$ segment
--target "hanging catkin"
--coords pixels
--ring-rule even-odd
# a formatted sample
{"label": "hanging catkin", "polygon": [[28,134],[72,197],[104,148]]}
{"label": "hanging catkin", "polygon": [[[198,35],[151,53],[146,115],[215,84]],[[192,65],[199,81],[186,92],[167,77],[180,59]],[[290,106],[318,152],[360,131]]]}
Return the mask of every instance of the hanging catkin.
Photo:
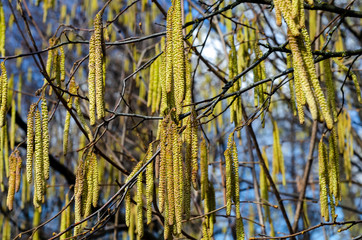
{"label": "hanging catkin", "polygon": [[137,183],[136,204],[137,202],[137,227],[138,237],[140,238],[142,237],[144,233],[143,220],[143,199],[142,201],[143,193],[143,182],[142,184],[143,176],[143,172],[140,172],[138,176]]}
{"label": "hanging catkin", "polygon": [[11,211],[13,208],[14,197],[16,188],[16,179],[17,159],[14,154],[12,154],[10,155],[9,160],[9,171],[10,173],[8,182],[8,186],[7,205],[8,209]]}
{"label": "hanging catkin", "polygon": [[328,166],[327,161],[328,161],[327,157],[326,148],[322,137],[321,139],[318,146],[318,151],[319,171],[319,176],[320,194],[320,198],[321,216],[324,217],[325,221],[329,221],[328,200],[328,186],[329,181],[328,176]]}
{"label": "hanging catkin", "polygon": [[[77,170],[76,177],[76,181],[74,190],[75,198],[75,205],[74,209],[75,213],[75,223],[77,223],[81,220],[82,216],[82,195],[84,183],[84,165],[83,161],[80,161]],[[74,236],[78,235],[80,233],[81,225],[78,224],[78,225],[74,227]]]}
{"label": "hanging catkin", "polygon": [[173,3],[173,8],[172,31],[172,38],[173,52],[172,56],[174,80],[176,104],[176,113],[179,114],[182,112],[182,105],[185,95],[185,60],[183,46],[182,20],[182,15],[181,0],[175,0]]}
{"label": "hanging catkin", "polygon": [[88,77],[88,90],[89,108],[89,112],[90,124],[93,125],[95,124],[96,112],[96,99],[95,78],[95,39],[94,35],[92,35],[89,42],[89,62],[88,66],[89,70]]}
{"label": "hanging catkin", "polygon": [[36,107],[36,104],[32,104],[30,107],[27,118],[27,157],[26,166],[27,178],[27,182],[30,184],[32,181],[32,169],[33,161],[34,141],[34,115]]}
{"label": "hanging catkin", "polygon": [[38,202],[41,202],[44,194],[44,180],[43,159],[43,154],[42,133],[42,124],[39,109],[36,109],[35,114],[35,154],[35,180],[36,194],[37,192],[36,198]]}
{"label": "hanging catkin", "polygon": [[4,60],[1,63],[1,80],[0,78],[1,84],[1,97],[0,116],[0,127],[3,127],[5,123],[6,119],[7,106],[8,90],[8,80],[7,73]]}
{"label": "hanging catkin", "polygon": [[[154,165],[155,164],[151,163],[147,166],[146,171],[146,196],[147,216],[147,224],[150,224],[152,220],[152,207],[153,197],[154,183],[154,179],[153,175],[154,171]],[[150,143],[149,146],[147,155],[146,160],[146,162],[151,159],[151,158],[153,154],[153,150],[152,143]]]}
{"label": "hanging catkin", "polygon": [[96,98],[97,118],[100,119],[104,117],[105,116],[104,103],[104,95],[103,72],[103,63],[104,59],[102,46],[103,42],[103,33],[102,29],[103,29],[101,13],[98,13],[95,18],[94,21],[94,34],[95,62],[95,80]]}
{"label": "hanging catkin", "polygon": [[6,27],[5,16],[2,1],[0,1],[0,53],[3,58],[5,55],[5,45],[6,31]]}
{"label": "hanging catkin", "polygon": [[[298,26],[293,18],[291,10],[292,8],[291,4],[289,0],[288,1],[278,0],[274,0],[274,3],[277,8],[280,9],[285,21],[287,24],[293,36],[299,36],[300,33],[299,30]],[[279,24],[279,22],[276,23]],[[277,18],[278,20],[278,15]]]}
{"label": "hanging catkin", "polygon": [[48,110],[47,103],[45,98],[42,98],[41,108],[42,120],[42,136],[43,156],[43,165],[44,177],[46,180],[49,179],[49,139],[48,120]]}

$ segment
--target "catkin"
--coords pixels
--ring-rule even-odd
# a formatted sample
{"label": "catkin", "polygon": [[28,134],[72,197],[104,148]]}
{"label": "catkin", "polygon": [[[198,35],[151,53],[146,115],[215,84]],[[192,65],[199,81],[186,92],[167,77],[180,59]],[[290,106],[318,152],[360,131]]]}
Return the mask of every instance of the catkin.
{"label": "catkin", "polygon": [[328,200],[328,170],[326,148],[322,138],[319,143],[318,147],[318,151],[319,171],[320,196],[321,216],[324,217],[325,221],[329,221]]}
{"label": "catkin", "polygon": [[331,110],[332,111],[334,120],[337,121],[337,112],[335,96],[335,86],[334,82],[332,78],[332,74],[331,70],[330,61],[331,60],[327,59],[322,62],[322,66],[321,68],[322,72],[324,75],[325,82],[327,87],[327,101]]}
{"label": "catkin", "polygon": [[183,46],[182,21],[182,15],[181,0],[175,0],[173,4],[173,8],[172,31],[172,38],[173,52],[172,56],[174,80],[175,89],[176,105],[176,113],[179,114],[182,112],[182,103],[184,99],[185,95],[185,60]]}
{"label": "catkin", "polygon": [[16,165],[15,184],[15,192],[18,192],[20,188],[21,180],[21,172],[22,164],[22,160],[19,154],[19,152],[20,151],[16,150],[11,154],[13,155],[14,153],[16,161]]}
{"label": "catkin", "polygon": [[197,189],[197,182],[198,164],[197,160],[198,154],[198,137],[197,130],[198,130],[196,118],[196,113],[194,109],[192,109],[191,114],[190,120],[191,122],[191,129],[192,139],[191,144],[192,170],[192,181],[193,187],[196,191]]}
{"label": "catkin", "polygon": [[43,189],[44,181],[43,160],[43,155],[42,134],[42,124],[39,109],[36,109],[35,114],[35,154],[34,152],[35,158],[35,172],[36,190],[37,194],[36,197],[38,202],[41,202],[44,192],[44,187]]}
{"label": "catkin", "polygon": [[208,186],[208,163],[207,148],[205,139],[203,138],[200,145],[200,160],[201,178],[201,199],[203,200],[206,198]]}
{"label": "catkin", "polygon": [[167,174],[167,183],[168,213],[168,222],[169,226],[174,224],[175,216],[175,205],[174,186],[173,171],[174,167],[173,158],[172,159],[173,153],[172,145],[173,134],[174,132],[170,126],[172,125],[169,122],[169,126],[167,130],[167,134],[168,138],[166,154],[167,168],[166,170]]}
{"label": "catkin", "polygon": [[231,212],[232,198],[232,161],[229,148],[227,148],[224,153],[225,158],[225,162],[226,180],[226,215],[228,215],[229,216]]}
{"label": "catkin", "polygon": [[[77,169],[76,177],[76,181],[74,190],[75,198],[75,205],[74,209],[75,213],[75,223],[77,223],[81,220],[82,216],[82,195],[84,184],[84,165],[83,161],[80,161],[80,162]],[[79,223],[78,225],[74,227],[74,236],[78,235],[80,231],[81,227],[81,226]]]}
{"label": "catkin", "polygon": [[131,210],[131,195],[130,191],[127,191],[126,195],[125,196],[125,222],[127,227],[130,227]]}
{"label": "catkin", "polygon": [[90,124],[93,125],[95,124],[96,112],[96,100],[95,71],[95,38],[93,34],[90,39],[89,46],[89,62],[88,66],[89,70],[88,77],[88,90],[89,108],[89,112]]}
{"label": "catkin", "polygon": [[59,47],[60,53],[60,79],[62,82],[65,81],[65,54],[63,46],[61,46]]}
{"label": "catkin", "polygon": [[239,166],[237,149],[235,141],[233,141],[232,149],[232,157],[234,177],[234,197],[233,197],[236,210],[236,217],[239,218],[241,217],[240,212],[240,201],[239,176]]}
{"label": "catkin", "polygon": [[173,79],[172,80],[173,72],[173,67],[172,69],[173,61],[173,57],[172,34],[172,30],[173,10],[173,6],[171,6],[168,11],[167,14],[166,36],[166,57],[165,55],[166,61],[166,67],[165,74],[166,74],[165,78],[166,92],[169,93],[172,91]]}
{"label": "catkin", "polygon": [[143,172],[140,172],[138,176],[137,183],[137,192],[136,196],[137,208],[137,227],[138,237],[140,238],[142,237],[144,233],[143,220],[143,203],[142,199],[143,195],[143,182],[142,184],[143,176]]}
{"label": "catkin", "polygon": [[98,161],[95,153],[92,153],[92,157],[91,155],[92,161],[92,170],[93,168],[92,177],[92,183],[91,181],[93,191],[92,194],[92,201],[93,207],[97,207],[98,200],[99,196],[99,180],[98,165]]}
{"label": "catkin", "polygon": [[300,33],[299,30],[298,26],[293,18],[291,11],[291,4],[289,0],[288,1],[278,0],[274,0],[274,3],[277,8],[279,8],[284,18],[284,19],[288,26],[293,36],[299,36]]}
{"label": "catkin", "polygon": [[45,98],[43,98],[42,101],[41,105],[42,121],[42,137],[43,157],[43,165],[44,177],[46,180],[49,179],[49,139],[48,120],[48,110],[47,103]]}
{"label": "catkin", "polygon": [[1,62],[1,79],[0,79],[2,87],[1,88],[1,97],[0,116],[0,127],[3,127],[5,123],[6,119],[7,106],[8,90],[8,80],[7,73],[5,65],[5,61]]}
{"label": "catkin", "polygon": [[32,104],[30,107],[27,117],[27,159],[26,166],[27,178],[27,182],[30,184],[32,181],[32,167],[33,161],[34,141],[34,113],[36,108],[36,104]]}
{"label": "catkin", "polygon": [[0,53],[3,58],[5,55],[5,45],[6,31],[6,27],[5,16],[2,2],[0,2]]}
{"label": "catkin", "polygon": [[[154,165],[155,164],[151,163],[147,166],[146,171],[146,196],[147,216],[147,224],[150,224],[152,220],[152,206],[153,198],[154,180],[153,175],[154,169]],[[152,143],[149,144],[149,146],[146,161],[147,161],[151,158],[153,154],[153,150]]]}
{"label": "catkin", "polygon": [[11,154],[9,158],[9,171],[10,173],[8,183],[8,189],[7,202],[7,206],[10,211],[13,209],[13,205],[15,192],[16,188],[16,182],[17,160],[14,154]]}
{"label": "catkin", "polygon": [[167,126],[168,118],[166,118],[161,122],[160,129],[160,144],[161,148],[160,153],[160,160],[159,181],[158,195],[159,199],[159,206],[160,212],[164,212],[165,200],[166,181],[167,175],[166,176],[167,158],[167,130],[166,131]]}
{"label": "catkin", "polygon": [[96,98],[97,118],[100,119],[104,117],[105,116],[104,103],[104,95],[103,72],[103,61],[104,59],[102,46],[103,42],[102,27],[103,29],[102,22],[102,17],[100,13],[98,13],[95,18],[94,21],[94,27],[95,31],[94,31],[95,65],[95,80]]}

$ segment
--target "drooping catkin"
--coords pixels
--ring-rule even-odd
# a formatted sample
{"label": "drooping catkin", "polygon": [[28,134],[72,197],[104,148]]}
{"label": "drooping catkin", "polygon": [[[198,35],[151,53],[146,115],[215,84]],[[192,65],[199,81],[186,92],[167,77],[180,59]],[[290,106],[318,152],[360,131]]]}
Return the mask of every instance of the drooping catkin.
{"label": "drooping catkin", "polygon": [[27,182],[30,184],[32,181],[32,168],[33,162],[34,142],[34,115],[36,107],[36,104],[32,104],[30,107],[27,117],[27,157],[26,166],[27,178]]}
{"label": "drooping catkin", "polygon": [[172,68],[173,62],[173,57],[172,35],[172,31],[173,11],[173,6],[171,6],[168,11],[167,13],[166,38],[166,57],[165,55],[166,63],[165,74],[166,74],[165,78],[166,92],[169,93],[172,91],[173,80],[172,75],[173,77],[173,66]]}
{"label": "drooping catkin", "polygon": [[196,118],[196,113],[194,109],[192,109],[191,112],[190,120],[191,122],[191,129],[192,139],[191,144],[192,170],[192,184],[194,189],[197,190],[197,182],[198,164],[198,160],[197,162],[198,154],[198,136],[197,132],[198,128]]}
{"label": "drooping catkin", "polygon": [[136,204],[137,202],[137,229],[138,235],[140,238],[142,237],[144,233],[143,220],[143,198],[142,200],[143,194],[143,182],[142,184],[143,176],[143,172],[140,172],[138,176],[137,183]]}
{"label": "drooping catkin", "polygon": [[321,216],[324,217],[325,221],[329,221],[328,200],[328,181],[329,183],[328,174],[328,166],[327,161],[328,161],[327,157],[326,148],[322,137],[321,139],[318,146],[318,151],[319,171],[319,176],[320,194],[320,198]]}
{"label": "drooping catkin", "polygon": [[285,172],[284,163],[284,159],[280,143],[279,130],[276,121],[272,120],[273,126],[273,172],[272,170],[274,179],[277,173],[281,173],[282,175],[282,182],[285,187],[286,183]]}
{"label": "drooping catkin", "polygon": [[[154,170],[154,165],[155,164],[151,163],[147,166],[146,171],[146,194],[147,214],[147,224],[150,224],[152,220],[152,205],[153,200],[154,180],[154,176],[153,178]],[[152,157],[153,153],[153,144],[151,143],[150,142],[146,159],[147,162]]]}
{"label": "drooping catkin", "polygon": [[[82,160],[81,160],[78,165],[76,176],[76,181],[74,190],[75,198],[75,205],[74,209],[75,213],[75,223],[77,223],[81,220],[82,216],[82,195],[85,178],[84,180],[84,164]],[[79,223],[78,225],[74,227],[74,236],[78,235],[80,231],[81,227],[81,226]]]}
{"label": "drooping catkin", "polygon": [[174,180],[173,176],[174,172],[173,173],[174,168],[173,155],[173,145],[172,143],[174,131],[171,126],[173,125],[170,122],[167,130],[167,134],[168,138],[166,154],[167,168],[166,170],[167,174],[167,195],[168,201],[167,199],[168,205],[168,223],[169,225],[173,225],[175,220],[175,205],[174,184]]}
{"label": "drooping catkin", "polygon": [[44,177],[46,180],[49,179],[49,139],[48,120],[48,110],[47,103],[45,98],[42,98],[41,108],[42,120],[42,136],[43,156],[43,165]]}
{"label": "drooping catkin", "polygon": [[36,186],[35,184],[37,194],[36,197],[38,202],[41,202],[44,194],[44,180],[43,159],[43,154],[42,133],[42,125],[40,113],[39,109],[36,109],[35,114],[35,149],[34,156],[35,154],[35,176]]}
{"label": "drooping catkin", "polygon": [[3,58],[5,55],[5,47],[6,31],[6,27],[5,16],[2,2],[0,2],[0,53]]}
{"label": "drooping catkin", "polygon": [[8,209],[11,211],[13,208],[14,197],[16,188],[16,180],[17,160],[15,156],[15,154],[11,154],[9,158],[9,175],[8,186],[7,205]]}
{"label": "drooping catkin", "polygon": [[103,63],[104,59],[102,46],[103,42],[103,32],[102,17],[101,13],[98,13],[95,18],[94,21],[94,41],[95,47],[94,45],[95,51],[95,79],[96,99],[97,117],[98,119],[102,119],[105,115],[104,104],[104,94],[103,71]]}
{"label": "drooping catkin", "polygon": [[333,115],[334,121],[337,121],[337,112],[335,96],[335,84],[332,78],[332,73],[331,68],[330,61],[331,60],[327,59],[323,61],[322,64],[321,70],[324,77],[325,82],[327,89],[327,101],[331,110]]}
{"label": "drooping catkin", "polygon": [[99,175],[98,162],[97,157],[95,153],[92,153],[92,157],[91,155],[92,161],[92,170],[93,168],[92,177],[92,190],[93,188],[92,197],[92,203],[93,207],[97,207],[98,200],[99,196]]}
{"label": "drooping catkin", "polygon": [[6,119],[7,106],[8,90],[8,80],[7,73],[5,65],[5,61],[2,61],[1,64],[1,79],[0,79],[2,87],[1,88],[1,97],[0,116],[0,127],[3,127],[5,123]]}
{"label": "drooping catkin", "polygon": [[16,166],[15,183],[15,192],[18,192],[20,188],[21,180],[21,172],[22,164],[22,160],[21,158],[18,150],[16,150],[11,154],[15,156],[16,162]]}
{"label": "drooping catkin", "polygon": [[14,149],[15,145],[15,141],[16,125],[16,105],[15,98],[12,98],[11,101],[11,115],[10,130],[10,134],[9,138],[10,146],[11,149]]}
{"label": "drooping catkin", "polygon": [[293,18],[291,10],[292,8],[290,1],[276,0],[274,0],[274,3],[277,8],[279,8],[284,18],[284,19],[288,26],[293,36],[299,36],[300,33],[299,30],[298,26]]}
{"label": "drooping catkin", "polygon": [[187,122],[186,128],[184,132],[185,144],[185,168],[184,175],[185,173],[184,182],[184,208],[185,218],[188,219],[190,218],[190,214],[191,194],[191,174],[192,148],[191,143],[192,145],[192,127],[190,117]]}
{"label": "drooping catkin", "polygon": [[164,212],[165,201],[165,197],[167,173],[166,174],[167,164],[167,132],[168,118],[166,118],[161,122],[160,127],[160,149],[160,164],[158,190],[159,206],[160,212]]}
{"label": "drooping catkin", "polygon": [[125,196],[125,222],[127,227],[130,227],[131,210],[131,195],[130,191],[127,191],[126,195]]}
{"label": "drooping catkin", "polygon": [[182,15],[181,0],[175,0],[173,3],[173,8],[172,31],[172,36],[173,54],[172,56],[174,80],[176,104],[176,113],[179,114],[182,112],[182,103],[184,99],[185,95],[185,60],[183,44],[182,21]]}
{"label": "drooping catkin", "polygon": [[60,79],[63,83],[65,80],[65,54],[63,46],[61,46],[59,47],[60,53]]}
{"label": "drooping catkin", "polygon": [[339,165],[339,158],[338,147],[337,134],[335,128],[333,128],[329,137],[329,168],[331,169],[329,177],[330,185],[330,191],[334,196],[336,200],[336,205],[340,199],[340,175],[339,170],[340,172]]}
{"label": "drooping catkin", "polygon": [[229,216],[231,212],[232,198],[232,161],[231,157],[230,150],[231,149],[227,148],[224,153],[225,158],[225,162],[226,180],[226,215],[228,215]]}
{"label": "drooping catkin", "polygon": [[288,33],[288,36],[290,47],[292,51],[293,59],[293,67],[295,72],[297,72],[298,76],[298,80],[300,80],[301,89],[302,89],[305,95],[306,100],[309,106],[312,117],[315,121],[318,117],[318,110],[317,106],[308,78],[308,74],[303,63],[303,59],[300,48],[299,47],[297,38]]}
{"label": "drooping catkin", "polygon": [[328,129],[332,129],[333,127],[333,119],[330,111],[328,107],[327,108],[327,103],[319,83],[319,81],[317,76],[313,58],[310,39],[307,31],[305,27],[304,26],[301,30],[302,35],[304,40],[305,52],[302,49],[302,55],[304,63],[306,67],[306,69],[310,77],[310,80],[312,84],[317,101],[327,125]]}
{"label": "drooping catkin", "polygon": [[234,174],[234,187],[233,200],[235,205],[236,217],[239,218],[241,217],[240,212],[240,198],[239,179],[239,165],[237,149],[235,141],[233,141],[232,150],[231,155],[232,153],[233,170]]}
{"label": "drooping catkin", "polygon": [[89,42],[89,62],[88,66],[89,70],[88,77],[88,90],[89,108],[89,112],[90,124],[93,125],[95,124],[96,114],[96,96],[95,75],[95,39],[94,35],[92,35]]}
{"label": "drooping catkin", "polygon": [[[64,128],[63,135],[63,155],[65,156],[67,154],[68,150],[69,131],[70,125],[71,116],[69,112],[67,112],[66,115]],[[70,99],[71,101],[71,98]]]}
{"label": "drooping catkin", "polygon": [[204,200],[207,194],[207,190],[209,186],[208,181],[208,157],[206,141],[203,137],[200,146],[200,160],[201,178],[201,199]]}

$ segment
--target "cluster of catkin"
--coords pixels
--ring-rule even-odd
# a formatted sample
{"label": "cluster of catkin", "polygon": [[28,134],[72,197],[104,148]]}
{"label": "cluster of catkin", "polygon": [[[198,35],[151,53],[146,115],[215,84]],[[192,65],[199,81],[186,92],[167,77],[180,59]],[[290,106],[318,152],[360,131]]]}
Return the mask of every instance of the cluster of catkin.
{"label": "cluster of catkin", "polygon": [[21,173],[22,161],[18,150],[16,150],[10,155],[9,160],[9,183],[7,201],[7,206],[10,211],[13,209],[13,205],[15,192],[18,192],[20,188],[21,178]]}
{"label": "cluster of catkin", "polygon": [[245,239],[244,233],[244,229],[242,220],[240,212],[240,200],[239,177],[239,169],[238,154],[236,144],[234,138],[234,132],[232,132],[228,139],[227,148],[224,153],[225,159],[226,183],[226,215],[230,216],[232,204],[233,201],[235,205],[236,221],[236,229],[237,239]]}
{"label": "cluster of catkin", "polygon": [[[26,163],[27,181],[30,185],[33,179],[33,168],[34,170],[34,195],[33,202],[34,206],[38,208],[43,201],[46,185],[46,180],[49,179],[49,141],[48,118],[48,109],[46,99],[42,97],[41,104],[41,114],[37,105],[38,104],[31,104],[27,119],[27,159]],[[33,156],[34,158],[34,165],[33,162]]]}
{"label": "cluster of catkin", "polygon": [[89,92],[88,96],[89,100],[89,112],[90,124],[93,125],[95,124],[96,116],[97,114],[97,119],[102,119],[105,115],[104,90],[105,92],[105,72],[104,68],[105,66],[103,46],[103,32],[102,17],[102,13],[99,12],[95,17],[94,22],[94,32],[90,39],[89,44],[89,62],[88,69],[89,67],[88,82],[88,88]]}
{"label": "cluster of catkin", "polygon": [[[98,161],[95,153],[89,153],[84,161],[81,160],[78,166],[76,174],[76,181],[74,190],[75,198],[75,222],[76,224],[86,217],[91,214],[91,206],[96,207],[98,202],[99,192]],[[78,224],[74,229],[74,236],[78,235],[83,225],[85,227],[87,224],[85,221],[84,224]]]}
{"label": "cluster of catkin", "polygon": [[[61,83],[64,82],[65,78],[65,54],[63,46],[59,46],[58,48],[54,49],[49,49],[48,52],[47,60],[46,65],[46,69],[47,73],[52,81],[56,80],[55,81],[55,85],[58,87],[61,87]],[[54,38],[50,38],[49,41],[49,47],[51,48],[58,44],[59,40],[60,39]],[[54,88],[50,88],[49,93],[50,96],[52,93],[52,89]],[[48,84],[45,78],[44,80],[44,84]]]}
{"label": "cluster of catkin", "polygon": [[294,69],[294,88],[300,123],[304,123],[304,113],[303,106],[307,103],[309,107],[312,117],[315,121],[319,117],[325,121],[328,128],[333,129],[333,118],[318,80],[313,58],[310,38],[305,26],[304,9],[303,0],[286,1],[276,0],[274,2],[275,6],[277,25],[281,26],[281,16],[282,14],[288,26],[288,35],[289,43],[292,53],[292,65]]}

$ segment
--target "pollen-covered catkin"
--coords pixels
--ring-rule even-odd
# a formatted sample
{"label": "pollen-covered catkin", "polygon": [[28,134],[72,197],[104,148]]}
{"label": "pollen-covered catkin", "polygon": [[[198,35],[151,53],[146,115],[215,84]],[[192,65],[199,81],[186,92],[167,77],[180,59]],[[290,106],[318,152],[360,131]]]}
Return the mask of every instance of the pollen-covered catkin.
{"label": "pollen-covered catkin", "polygon": [[27,118],[27,159],[26,166],[27,178],[27,182],[30,183],[32,182],[32,168],[33,162],[34,142],[34,115],[36,107],[36,104],[32,104],[30,107]]}
{"label": "pollen-covered catkin", "polygon": [[95,52],[95,78],[96,98],[97,118],[100,119],[104,117],[105,116],[104,103],[104,94],[103,71],[103,63],[104,59],[102,46],[103,42],[103,33],[102,29],[103,29],[101,13],[98,13],[95,18],[94,21],[94,26],[95,32],[94,30]]}
{"label": "pollen-covered catkin", "polygon": [[13,209],[13,205],[15,192],[16,186],[16,168],[17,160],[13,153],[11,154],[9,158],[9,176],[8,189],[7,202],[7,206],[10,211]]}
{"label": "pollen-covered catkin", "polygon": [[326,148],[322,138],[319,143],[318,148],[319,171],[319,176],[320,194],[320,198],[321,216],[324,217],[325,221],[329,221],[328,200],[328,170],[328,166],[327,161],[328,161],[326,152]]}
{"label": "pollen-covered catkin", "polygon": [[227,148],[224,153],[225,158],[225,162],[226,180],[226,215],[228,215],[229,216],[231,212],[232,198],[232,161],[231,157],[230,150],[231,149]]}
{"label": "pollen-covered catkin", "polygon": [[15,185],[15,192],[18,192],[20,188],[21,180],[21,172],[22,164],[22,160],[19,154],[19,152],[20,151],[16,150],[11,154],[14,154],[16,159],[16,171],[15,180],[16,178]]}
{"label": "pollen-covered catkin", "polygon": [[2,2],[0,2],[0,53],[2,57],[5,56],[5,45],[6,27],[5,16]]}
{"label": "pollen-covered catkin", "polygon": [[91,155],[92,161],[92,165],[93,163],[92,170],[93,168],[92,177],[92,190],[93,188],[92,197],[92,201],[93,207],[97,207],[98,200],[99,196],[99,177],[98,166],[98,162],[97,157],[95,153],[92,153],[92,157]]}
{"label": "pollen-covered catkin", "polygon": [[41,202],[44,194],[44,187],[43,189],[44,181],[43,160],[43,155],[42,134],[42,125],[40,113],[39,109],[36,109],[35,114],[35,166],[35,172],[36,190],[37,194],[36,197],[38,202]]}
{"label": "pollen-covered catkin", "polygon": [[[154,180],[153,175],[154,169],[154,165],[153,163],[149,163],[146,169],[146,195],[147,215],[147,224],[150,224],[152,220],[152,206],[153,198]],[[153,150],[152,143],[149,144],[149,146],[146,161],[150,160],[153,154]]]}
{"label": "pollen-covered catkin", "polygon": [[43,156],[43,165],[44,177],[46,180],[49,179],[49,139],[48,120],[48,110],[47,103],[45,98],[43,98],[42,101],[41,105],[42,123],[42,136]]}
{"label": "pollen-covered catkin", "polygon": [[95,75],[95,38],[93,34],[90,39],[89,48],[89,62],[88,66],[89,70],[88,77],[88,90],[89,108],[89,112],[90,124],[93,125],[95,124],[96,114],[96,96]]}
{"label": "pollen-covered catkin", "polygon": [[140,238],[142,237],[144,233],[143,218],[143,199],[142,201],[143,193],[143,182],[142,184],[143,176],[143,172],[140,172],[138,176],[137,183],[137,191],[136,195],[137,209],[137,229],[138,235]]}
{"label": "pollen-covered catkin", "polygon": [[7,106],[8,90],[8,80],[7,73],[5,65],[5,61],[2,61],[1,64],[1,80],[0,78],[1,84],[1,97],[0,116],[0,127],[3,127],[5,123],[6,119]]}

